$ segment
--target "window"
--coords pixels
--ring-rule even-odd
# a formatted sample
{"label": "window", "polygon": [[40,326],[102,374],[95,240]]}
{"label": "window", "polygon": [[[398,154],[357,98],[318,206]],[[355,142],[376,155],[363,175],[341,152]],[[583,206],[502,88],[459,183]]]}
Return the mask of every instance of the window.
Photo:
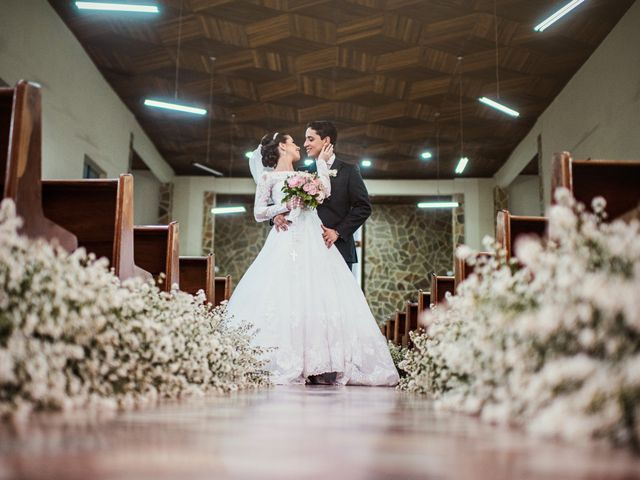
{"label": "window", "polygon": [[83,169],[83,173],[82,178],[86,179],[105,178],[107,173],[99,167],[89,156],[85,155],[84,160]]}

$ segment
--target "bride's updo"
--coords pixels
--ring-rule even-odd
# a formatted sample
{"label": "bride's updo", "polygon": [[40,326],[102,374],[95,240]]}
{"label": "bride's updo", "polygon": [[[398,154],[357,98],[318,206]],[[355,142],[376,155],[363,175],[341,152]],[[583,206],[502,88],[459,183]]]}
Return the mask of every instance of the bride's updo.
{"label": "bride's updo", "polygon": [[266,134],[261,140],[261,148],[262,162],[265,167],[275,168],[277,164],[280,155],[278,148],[280,143],[286,143],[287,138],[287,134],[277,132],[274,134]]}

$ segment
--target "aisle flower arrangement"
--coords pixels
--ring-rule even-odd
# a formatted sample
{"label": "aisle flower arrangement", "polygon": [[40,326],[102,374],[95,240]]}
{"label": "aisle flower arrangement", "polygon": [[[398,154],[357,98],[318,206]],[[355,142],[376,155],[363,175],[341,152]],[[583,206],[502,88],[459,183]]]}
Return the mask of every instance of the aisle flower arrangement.
{"label": "aisle flower arrangement", "polygon": [[[412,336],[415,347],[400,365],[407,373],[400,388],[425,394],[434,399],[438,407],[475,414],[490,422],[519,425],[534,434],[577,440],[604,438],[615,444],[638,447],[640,436],[640,225],[637,221],[604,223],[605,203],[602,198],[593,199],[593,214],[573,200],[568,191],[558,190],[555,204],[550,208],[548,239],[523,238],[516,246],[520,264],[505,261],[504,256],[489,239],[486,243],[496,254],[496,258],[479,260],[474,273],[444,305],[435,307],[422,318],[427,332]],[[457,254],[473,262],[473,253],[465,247]]]}
{"label": "aisle flower arrangement", "polygon": [[105,259],[97,260],[80,249],[70,254],[42,240],[34,241],[16,234],[22,220],[15,216],[15,207],[11,201],[3,200],[0,210],[0,416],[23,416],[34,409],[68,409],[77,407],[130,408],[155,402],[156,398],[175,398],[212,392],[226,392],[269,385],[268,375],[261,360],[262,350],[251,345],[251,327],[231,328],[227,326],[225,305],[215,308],[204,302],[204,295],[193,296],[179,291],[161,292],[155,285],[134,279],[121,282],[109,271]]}

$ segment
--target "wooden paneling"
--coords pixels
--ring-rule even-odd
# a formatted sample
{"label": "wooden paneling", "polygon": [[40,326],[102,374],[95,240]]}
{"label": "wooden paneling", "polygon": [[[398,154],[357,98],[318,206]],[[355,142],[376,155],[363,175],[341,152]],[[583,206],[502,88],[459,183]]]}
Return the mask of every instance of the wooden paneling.
{"label": "wooden paneling", "polygon": [[[176,114],[153,111],[142,106],[144,96],[173,96],[181,1],[183,10],[178,98],[205,106],[209,103],[210,79],[213,70],[213,88],[211,166],[227,175],[249,176],[245,154],[267,130],[286,130],[302,143],[305,123],[313,119],[329,119],[349,126],[340,130],[337,152],[347,161],[356,162],[365,156],[374,159],[374,166],[366,171],[367,178],[436,178],[436,161],[424,162],[417,157],[424,148],[435,149],[435,117],[440,114],[441,177],[452,177],[459,155],[459,72],[463,72],[462,104],[465,121],[465,152],[471,159],[464,176],[492,176],[536,120],[631,5],[633,0],[589,0],[545,33],[534,33],[533,27],[566,2],[558,0],[523,0],[497,1],[497,25],[493,0],[444,1],[438,0],[316,0],[310,1],[234,0],[158,0],[162,13],[157,16],[134,17],[81,12],[68,0],[49,0],[178,174],[201,175],[190,163],[206,158],[207,118],[194,119]],[[498,30],[501,99],[521,111],[519,119],[512,119],[477,103],[478,95],[496,96],[494,34]]]}

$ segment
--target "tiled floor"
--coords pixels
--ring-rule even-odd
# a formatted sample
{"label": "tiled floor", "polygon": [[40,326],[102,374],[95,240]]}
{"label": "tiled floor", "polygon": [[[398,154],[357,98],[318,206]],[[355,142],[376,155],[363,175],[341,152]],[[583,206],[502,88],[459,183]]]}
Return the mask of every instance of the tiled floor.
{"label": "tiled floor", "polygon": [[640,479],[640,457],[601,446],[577,446],[528,438],[517,431],[489,426],[467,416],[434,413],[423,399],[390,389],[354,387],[298,386],[200,399],[99,419],[76,415],[64,421],[59,415],[44,415],[17,431],[0,425],[0,479],[188,479],[338,479],[528,479]]}

